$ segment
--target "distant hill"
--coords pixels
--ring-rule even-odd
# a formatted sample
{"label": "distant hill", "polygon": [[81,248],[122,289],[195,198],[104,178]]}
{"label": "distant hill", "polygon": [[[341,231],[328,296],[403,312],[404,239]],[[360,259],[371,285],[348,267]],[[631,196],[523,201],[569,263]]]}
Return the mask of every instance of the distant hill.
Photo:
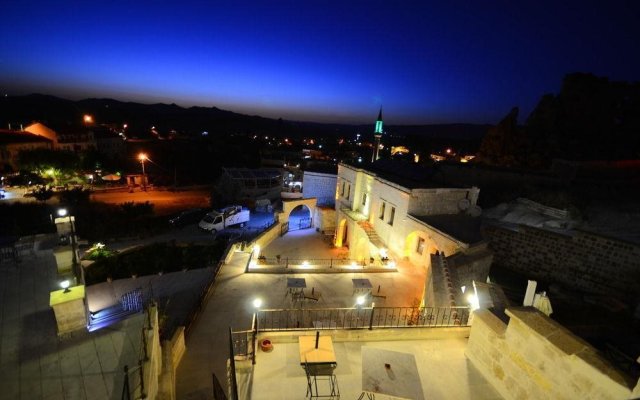
{"label": "distant hill", "polygon": [[[154,125],[159,132],[175,131],[186,135],[199,134],[206,131],[212,134],[247,133],[298,136],[323,136],[327,137],[350,136],[359,133],[366,135],[373,132],[374,116],[370,125],[357,125],[305,122],[266,118],[242,114],[211,107],[181,107],[175,104],[145,104],[107,99],[89,99],[73,101],[47,95],[34,94],[23,96],[11,96],[0,98],[0,126],[5,129],[10,123],[15,130],[22,124],[26,125],[34,121],[39,121],[54,128],[61,129],[82,127],[84,113],[92,115],[97,123],[119,125],[127,122],[129,133],[143,135]],[[386,130],[392,136],[412,136],[459,140],[479,140],[487,131],[488,125],[460,124],[426,125],[386,126]]]}

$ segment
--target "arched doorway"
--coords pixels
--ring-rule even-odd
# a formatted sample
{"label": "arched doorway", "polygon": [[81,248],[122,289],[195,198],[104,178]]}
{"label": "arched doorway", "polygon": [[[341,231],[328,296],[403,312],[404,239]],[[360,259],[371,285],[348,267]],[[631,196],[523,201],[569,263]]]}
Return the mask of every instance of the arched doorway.
{"label": "arched doorway", "polygon": [[304,204],[300,204],[291,210],[288,220],[289,224],[289,231],[293,231],[303,229],[307,229],[312,227],[312,216],[310,208]]}
{"label": "arched doorway", "polygon": [[309,228],[313,227],[313,219],[316,212],[316,198],[307,198],[305,199],[287,199],[283,200],[283,208],[282,212],[278,213],[281,229],[281,236],[285,234],[289,231]]}
{"label": "arched doorway", "polygon": [[348,228],[346,219],[343,218],[339,223],[338,226],[335,239],[335,246],[338,247],[348,246]]}

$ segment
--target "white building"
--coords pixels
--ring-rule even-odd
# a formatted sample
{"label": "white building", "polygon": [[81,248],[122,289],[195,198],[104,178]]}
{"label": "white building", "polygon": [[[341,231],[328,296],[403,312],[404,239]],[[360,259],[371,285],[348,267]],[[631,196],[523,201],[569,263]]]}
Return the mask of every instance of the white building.
{"label": "white building", "polygon": [[[408,261],[417,268],[424,268],[428,271],[423,302],[442,304],[461,299],[460,286],[471,285],[471,280],[485,281],[491,263],[492,257],[480,233],[480,209],[476,204],[479,194],[479,188],[448,188],[434,185],[429,178],[427,169],[414,165],[384,160],[362,167],[341,163],[338,168],[338,177],[335,195],[336,201],[336,247],[349,247],[349,258],[365,264],[381,262],[392,263],[400,259]],[[455,286],[457,289],[441,290],[443,285]]]}

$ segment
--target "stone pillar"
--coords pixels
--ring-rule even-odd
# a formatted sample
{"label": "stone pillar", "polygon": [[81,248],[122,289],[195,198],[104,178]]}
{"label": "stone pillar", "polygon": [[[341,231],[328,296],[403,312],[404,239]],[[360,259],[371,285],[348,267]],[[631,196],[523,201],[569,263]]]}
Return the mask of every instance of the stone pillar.
{"label": "stone pillar", "polygon": [[85,302],[85,285],[81,285],[55,291],[50,293],[50,305],[53,309],[56,319],[58,336],[62,335],[85,328],[87,324]]}

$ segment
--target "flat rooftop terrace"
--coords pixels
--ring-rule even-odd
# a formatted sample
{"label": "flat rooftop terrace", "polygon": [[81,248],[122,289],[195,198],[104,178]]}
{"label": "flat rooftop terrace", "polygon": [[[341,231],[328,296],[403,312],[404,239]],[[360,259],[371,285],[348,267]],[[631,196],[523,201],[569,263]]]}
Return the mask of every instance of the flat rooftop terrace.
{"label": "flat rooftop terrace", "polygon": [[[449,339],[382,341],[333,341],[337,365],[335,371],[341,399],[358,399],[362,391],[362,348],[366,346],[414,355],[419,376],[419,382],[411,382],[415,390],[422,390],[425,399],[467,399],[486,400],[502,398],[467,359],[464,354],[467,342],[467,338],[447,338]],[[307,386],[306,374],[300,363],[298,342],[275,343],[272,352],[258,351],[256,364],[251,379],[248,370],[238,373],[239,396],[249,395],[252,400],[283,399],[299,399],[304,398]],[[376,399],[390,399],[391,397],[376,393]]]}

